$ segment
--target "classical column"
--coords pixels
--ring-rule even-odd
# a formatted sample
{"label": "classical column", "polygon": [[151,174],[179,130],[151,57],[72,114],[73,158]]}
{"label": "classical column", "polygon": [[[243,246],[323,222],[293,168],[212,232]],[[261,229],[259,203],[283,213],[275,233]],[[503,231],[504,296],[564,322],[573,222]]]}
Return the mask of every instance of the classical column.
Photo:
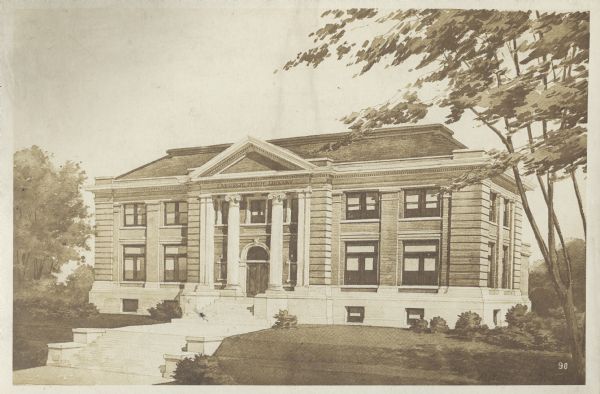
{"label": "classical column", "polygon": [[285,198],[285,193],[272,193],[267,197],[272,200],[271,228],[270,249],[269,283],[269,290],[283,290],[282,284],[283,266],[283,202]]}
{"label": "classical column", "polygon": [[310,243],[311,221],[311,193],[309,188],[308,191],[304,193],[304,242],[303,247],[304,251],[303,255],[304,261],[304,267],[303,272],[304,278],[303,282],[304,286],[309,286],[310,282]]}
{"label": "classical column", "polygon": [[213,197],[210,195],[204,195],[200,197],[200,224],[201,228],[200,241],[200,283],[211,288],[214,286],[214,224],[215,220],[214,216],[215,212],[214,209]]}
{"label": "classical column", "polygon": [[227,240],[227,289],[239,289],[239,263],[240,221],[240,203],[241,197],[237,194],[225,195],[225,201],[229,202],[228,213]]}
{"label": "classical column", "polygon": [[298,207],[297,230],[297,246],[296,259],[297,265],[296,282],[296,286],[304,286],[304,271],[305,267],[304,250],[304,245],[305,239],[304,235],[305,227],[305,192],[299,192],[297,196],[298,200]]}

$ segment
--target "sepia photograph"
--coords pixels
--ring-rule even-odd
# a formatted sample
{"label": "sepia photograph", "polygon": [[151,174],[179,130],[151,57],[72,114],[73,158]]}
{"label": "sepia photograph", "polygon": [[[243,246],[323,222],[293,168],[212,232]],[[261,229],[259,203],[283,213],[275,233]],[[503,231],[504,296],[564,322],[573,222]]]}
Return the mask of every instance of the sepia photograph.
{"label": "sepia photograph", "polygon": [[[2,242],[2,335],[7,354],[3,393],[43,387],[60,392],[63,385],[127,392],[141,386],[209,385],[245,389],[302,386],[350,387],[358,392],[378,386],[447,390],[451,386],[482,386],[487,390],[508,386],[561,386],[561,392],[599,392],[596,339],[598,303],[586,258],[594,257],[594,180],[599,180],[591,158],[588,170],[588,81],[594,64],[590,20],[597,10],[588,2],[439,2],[389,1],[354,3],[303,1],[131,1],[36,1],[7,3],[2,15]],[[586,309],[586,279],[591,288]]]}

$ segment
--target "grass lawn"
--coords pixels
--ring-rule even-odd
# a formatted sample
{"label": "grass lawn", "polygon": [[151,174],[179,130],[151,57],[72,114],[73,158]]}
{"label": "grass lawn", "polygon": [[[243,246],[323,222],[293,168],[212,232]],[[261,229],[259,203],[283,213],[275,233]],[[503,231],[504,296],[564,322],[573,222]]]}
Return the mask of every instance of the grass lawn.
{"label": "grass lawn", "polygon": [[154,320],[147,316],[112,314],[99,314],[88,318],[68,319],[45,317],[41,318],[33,316],[25,311],[15,310],[13,320],[13,370],[29,368],[45,365],[47,357],[47,343],[73,341],[71,328],[112,328],[133,325],[141,325],[163,323]]}
{"label": "grass lawn", "polygon": [[223,372],[227,373],[239,384],[300,384],[304,385],[321,384],[431,384],[574,384],[570,371],[558,370],[558,361],[568,362],[570,358],[567,354],[547,352],[510,350],[475,341],[465,341],[442,334],[418,334],[404,329],[360,326],[316,326],[304,325],[294,329],[266,330],[225,339],[215,355]]}

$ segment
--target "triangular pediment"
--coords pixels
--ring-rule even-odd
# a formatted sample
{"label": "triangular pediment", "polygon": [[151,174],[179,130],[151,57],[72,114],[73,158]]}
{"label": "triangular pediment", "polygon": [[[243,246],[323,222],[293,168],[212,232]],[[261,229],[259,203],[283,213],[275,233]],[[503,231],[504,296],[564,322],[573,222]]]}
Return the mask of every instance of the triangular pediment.
{"label": "triangular pediment", "polygon": [[273,172],[284,171],[307,170],[314,168],[316,166],[292,152],[288,150],[266,142],[250,137],[248,137],[243,140],[231,146],[216,156],[200,167],[191,170],[190,174],[191,178],[212,176],[220,174],[230,174],[256,172]]}

